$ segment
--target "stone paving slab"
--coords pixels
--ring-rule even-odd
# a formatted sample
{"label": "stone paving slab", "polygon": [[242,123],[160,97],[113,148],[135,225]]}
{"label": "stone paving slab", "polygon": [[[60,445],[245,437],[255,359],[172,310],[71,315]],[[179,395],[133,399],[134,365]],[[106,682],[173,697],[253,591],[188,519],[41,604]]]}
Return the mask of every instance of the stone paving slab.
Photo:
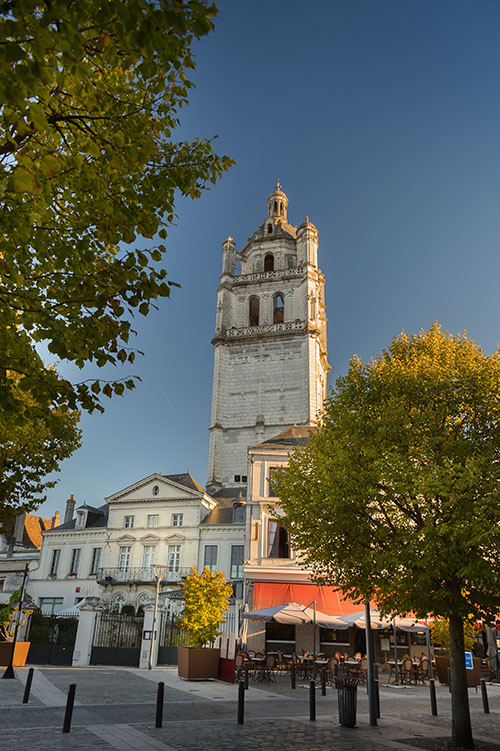
{"label": "stone paving slab", "polygon": [[[64,734],[60,731],[54,730],[45,730],[41,733],[34,730],[25,730],[3,732],[0,740],[2,751],[115,751],[114,747],[85,728],[75,728],[68,734]],[[143,751],[149,751],[145,747]]]}
{"label": "stone paving slab", "polygon": [[[24,692],[24,684],[17,677],[14,679],[0,679],[0,707],[14,706],[23,704],[22,703]],[[42,702],[31,693],[29,701],[30,705],[40,705]]]}
{"label": "stone paving slab", "polygon": [[[238,726],[236,722],[237,686],[212,682],[201,684],[181,682],[174,671],[152,671],[146,676],[139,670],[104,668],[77,669],[69,668],[42,668],[45,679],[60,683],[75,682],[83,695],[92,697],[89,703],[75,706],[71,734],[62,734],[64,707],[18,705],[3,708],[0,714],[0,751],[32,751],[87,750],[150,751],[235,751],[301,751],[305,747],[309,751],[407,751],[411,748],[405,741],[411,740],[414,747],[430,749],[432,739],[450,737],[450,696],[446,687],[438,687],[438,717],[431,717],[428,686],[405,689],[381,688],[382,717],[377,728],[369,727],[366,690],[361,686],[358,692],[358,728],[352,729],[340,728],[335,690],[330,690],[325,698],[316,692],[317,722],[310,722],[308,716],[308,691],[299,688],[294,691],[281,681],[263,688],[250,685],[245,702],[245,726]],[[482,713],[481,693],[469,692],[474,738],[490,744],[488,751],[493,751],[500,738],[500,686],[488,686],[491,714]],[[156,684],[160,678],[166,678],[165,694],[175,698],[165,701],[163,729],[154,729]],[[0,700],[18,690],[16,697],[22,700],[22,685],[17,681],[2,681],[15,687],[3,686],[0,679]],[[119,697],[111,695],[112,689],[134,699],[129,702],[118,702]],[[154,698],[150,702],[141,701],[146,694]]]}
{"label": "stone paving slab", "polygon": [[[113,668],[108,669],[104,668],[80,669],[57,667],[47,667],[39,669],[43,676],[61,691],[67,695],[68,688],[71,683],[76,683],[76,701],[82,704],[106,703],[149,702],[155,701],[157,688],[150,682],[143,679],[135,672]],[[183,700],[180,691],[178,696],[172,696],[172,700]]]}

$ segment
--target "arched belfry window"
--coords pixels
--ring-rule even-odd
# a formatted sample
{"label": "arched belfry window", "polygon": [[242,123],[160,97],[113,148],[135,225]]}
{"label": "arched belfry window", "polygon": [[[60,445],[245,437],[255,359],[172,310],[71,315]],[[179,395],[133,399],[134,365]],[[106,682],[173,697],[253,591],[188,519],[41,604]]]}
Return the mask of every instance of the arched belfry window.
{"label": "arched belfry window", "polygon": [[274,270],[274,257],[272,253],[269,253],[265,255],[264,262],[264,270],[265,272]]}
{"label": "arched belfry window", "polygon": [[277,201],[274,201],[274,213],[277,214],[278,214],[278,205]]}
{"label": "arched belfry window", "polygon": [[282,202],[280,205],[280,215],[283,216],[284,214],[284,208]]}
{"label": "arched belfry window", "polygon": [[282,293],[278,293],[274,296],[273,315],[273,323],[284,323],[284,299]]}
{"label": "arched belfry window", "polygon": [[271,234],[272,232],[272,225],[273,224],[269,223],[267,229],[268,234]]}
{"label": "arched belfry window", "polygon": [[252,296],[249,300],[249,326],[259,326],[259,312],[260,302],[258,296]]}

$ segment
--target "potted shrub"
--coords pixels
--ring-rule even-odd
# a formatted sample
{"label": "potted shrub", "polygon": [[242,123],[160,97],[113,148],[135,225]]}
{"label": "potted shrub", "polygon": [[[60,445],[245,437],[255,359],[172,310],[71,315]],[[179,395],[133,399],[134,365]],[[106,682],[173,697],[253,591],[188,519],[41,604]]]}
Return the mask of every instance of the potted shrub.
{"label": "potted shrub", "polygon": [[[8,603],[4,607],[0,608],[0,634],[3,639],[0,643],[0,665],[8,666],[13,646],[12,644],[14,636],[15,627],[17,622],[21,589],[17,589],[11,596]],[[26,660],[31,642],[16,640],[13,662],[13,667],[21,667],[25,665]],[[24,626],[27,619],[33,611],[32,609],[23,609],[20,618],[19,627]]]}
{"label": "potted shrub", "polygon": [[188,680],[205,680],[218,677],[219,648],[207,647],[206,644],[213,644],[219,634],[219,625],[225,621],[225,615],[229,608],[229,599],[232,595],[232,586],[226,582],[223,572],[211,572],[207,567],[200,575],[193,566],[191,575],[187,576],[184,585],[184,609],[181,615],[181,626],[187,637],[189,646],[178,647],[178,676]]}

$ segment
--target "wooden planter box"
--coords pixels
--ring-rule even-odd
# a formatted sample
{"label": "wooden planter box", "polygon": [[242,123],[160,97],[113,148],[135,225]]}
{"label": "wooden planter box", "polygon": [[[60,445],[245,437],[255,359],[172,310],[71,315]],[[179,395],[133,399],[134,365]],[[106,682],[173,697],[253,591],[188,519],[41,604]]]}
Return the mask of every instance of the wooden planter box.
{"label": "wooden planter box", "polygon": [[[450,660],[449,656],[436,656],[435,658],[439,681],[442,685],[448,685],[448,669],[450,666]],[[467,686],[472,687],[480,685],[481,675],[481,662],[479,658],[474,657],[473,659],[474,669],[469,669],[466,671],[467,675]]]}
{"label": "wooden planter box", "polygon": [[187,680],[200,680],[217,679],[218,675],[220,650],[217,648],[210,648],[178,647],[178,676]]}
{"label": "wooden planter box", "polygon": [[[17,641],[15,647],[14,658],[13,663],[13,667],[22,667],[25,665],[30,645],[30,642],[21,642]],[[0,642],[0,666],[8,666],[12,651],[13,646],[13,642]]]}

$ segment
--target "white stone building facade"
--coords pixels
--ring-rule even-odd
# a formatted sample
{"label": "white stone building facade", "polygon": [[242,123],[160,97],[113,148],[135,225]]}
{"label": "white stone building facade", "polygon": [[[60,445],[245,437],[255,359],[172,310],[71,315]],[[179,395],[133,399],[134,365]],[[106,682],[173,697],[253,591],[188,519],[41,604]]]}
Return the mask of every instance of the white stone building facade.
{"label": "white stone building facade", "polygon": [[[213,341],[215,349],[208,479],[207,488],[213,493],[220,488],[246,487],[248,475],[248,447],[273,436],[294,425],[316,425],[326,395],[328,371],[324,290],[324,278],[318,266],[318,232],[308,218],[297,228],[287,222],[288,199],[278,184],[268,199],[268,215],[240,253],[230,237],[223,243],[223,266],[217,301],[216,329]],[[241,263],[241,273],[236,273],[236,262]]]}
{"label": "white stone building facade", "polygon": [[[189,473],[170,475],[156,473],[110,495],[103,506],[96,508],[86,505],[77,508],[75,517],[67,514],[65,523],[44,533],[39,568],[30,574],[28,592],[45,613],[59,612],[70,608],[87,596],[97,596],[107,608],[120,610],[123,605],[144,606],[154,598],[157,571],[155,564],[161,564],[161,601],[169,605],[169,598],[172,594],[172,609],[176,609],[175,593],[180,591],[184,579],[195,566],[200,572],[206,564],[213,570],[222,570],[228,581],[236,580],[234,587],[237,597],[232,604],[234,612],[241,607],[243,572],[244,518],[236,509],[244,506],[244,499],[235,504],[211,498]],[[235,569],[233,561],[239,551],[240,567]]]}

